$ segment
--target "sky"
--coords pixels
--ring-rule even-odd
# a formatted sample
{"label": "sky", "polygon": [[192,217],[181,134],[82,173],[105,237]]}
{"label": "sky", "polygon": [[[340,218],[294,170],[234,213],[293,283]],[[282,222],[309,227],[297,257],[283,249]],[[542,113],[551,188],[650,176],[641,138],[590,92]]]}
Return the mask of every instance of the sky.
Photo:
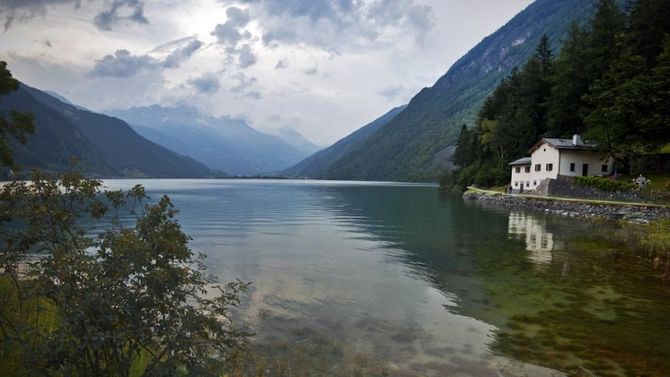
{"label": "sky", "polygon": [[318,145],[329,145],[380,116],[392,108],[407,103],[421,88],[432,86],[458,58],[530,4],[531,0],[101,0],[0,0],[0,60],[6,60],[14,76],[29,85],[63,95],[74,103],[97,112],[156,104],[164,106],[194,105],[216,116],[243,118],[259,130],[275,134],[281,128],[293,128]]}

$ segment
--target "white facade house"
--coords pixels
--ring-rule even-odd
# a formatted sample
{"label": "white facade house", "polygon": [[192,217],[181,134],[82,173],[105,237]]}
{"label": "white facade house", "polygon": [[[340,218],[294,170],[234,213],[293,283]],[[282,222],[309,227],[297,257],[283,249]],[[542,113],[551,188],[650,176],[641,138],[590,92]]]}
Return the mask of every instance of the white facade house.
{"label": "white facade house", "polygon": [[596,145],[584,143],[579,135],[574,135],[572,139],[561,139],[543,138],[530,149],[531,156],[522,158],[511,163],[511,187],[513,191],[526,191],[535,190],[545,179],[556,179],[560,176],[609,176],[613,170],[613,158],[603,158]]}

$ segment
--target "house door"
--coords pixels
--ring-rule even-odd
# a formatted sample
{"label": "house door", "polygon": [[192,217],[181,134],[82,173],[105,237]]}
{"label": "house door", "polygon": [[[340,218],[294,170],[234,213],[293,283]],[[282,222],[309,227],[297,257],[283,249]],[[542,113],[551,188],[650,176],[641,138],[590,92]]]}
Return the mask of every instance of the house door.
{"label": "house door", "polygon": [[588,176],[588,164],[583,164],[582,175],[583,176]]}

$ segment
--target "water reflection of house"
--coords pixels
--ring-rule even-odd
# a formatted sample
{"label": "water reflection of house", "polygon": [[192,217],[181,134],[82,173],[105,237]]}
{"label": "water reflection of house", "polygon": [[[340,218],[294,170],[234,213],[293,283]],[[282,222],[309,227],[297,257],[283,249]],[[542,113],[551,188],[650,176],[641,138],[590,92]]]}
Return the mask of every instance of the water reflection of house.
{"label": "water reflection of house", "polygon": [[546,230],[546,220],[526,213],[513,211],[509,213],[508,233],[511,238],[525,241],[526,245],[526,250],[530,252],[528,256],[529,261],[539,265],[550,263],[553,256],[551,251],[563,249],[564,245],[563,241],[556,240],[554,234]]}

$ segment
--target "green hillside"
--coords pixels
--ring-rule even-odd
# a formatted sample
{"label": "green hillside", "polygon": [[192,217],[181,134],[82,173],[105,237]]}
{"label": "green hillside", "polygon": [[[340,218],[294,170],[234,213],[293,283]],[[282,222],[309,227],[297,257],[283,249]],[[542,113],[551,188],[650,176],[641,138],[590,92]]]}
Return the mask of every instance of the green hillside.
{"label": "green hillside", "polygon": [[[69,168],[71,159],[75,157],[79,160],[78,168],[88,175],[102,177],[147,177],[164,178],[210,177],[217,174],[199,162],[166,149],[143,138],[124,122],[118,119],[88,111],[62,101],[46,93],[22,84],[20,89],[0,98],[0,113],[15,111],[33,114],[36,133],[28,136],[26,144],[12,142],[12,149],[16,161],[23,171],[37,167],[49,172],[59,172]],[[9,174],[6,170],[3,175]]]}
{"label": "green hillside", "polygon": [[328,177],[328,172],[332,165],[345,156],[361,147],[375,132],[393,119],[404,110],[407,106],[401,106],[391,110],[382,116],[337,142],[331,146],[314,154],[292,167],[284,171],[283,174],[290,177],[306,177],[316,179],[323,179]]}
{"label": "green hillside", "polygon": [[424,89],[415,96],[405,110],[368,139],[362,146],[335,162],[326,176],[332,179],[387,180],[404,181],[435,181],[446,165],[445,153],[441,153],[455,144],[462,124],[473,125],[478,110],[503,77],[507,76],[515,66],[521,66],[532,55],[543,33],[548,35],[555,51],[560,47],[560,43],[566,36],[572,20],[583,22],[591,15],[593,7],[592,1],[576,0],[538,0],[493,34],[486,38],[452,66],[449,70],[433,87]]}

